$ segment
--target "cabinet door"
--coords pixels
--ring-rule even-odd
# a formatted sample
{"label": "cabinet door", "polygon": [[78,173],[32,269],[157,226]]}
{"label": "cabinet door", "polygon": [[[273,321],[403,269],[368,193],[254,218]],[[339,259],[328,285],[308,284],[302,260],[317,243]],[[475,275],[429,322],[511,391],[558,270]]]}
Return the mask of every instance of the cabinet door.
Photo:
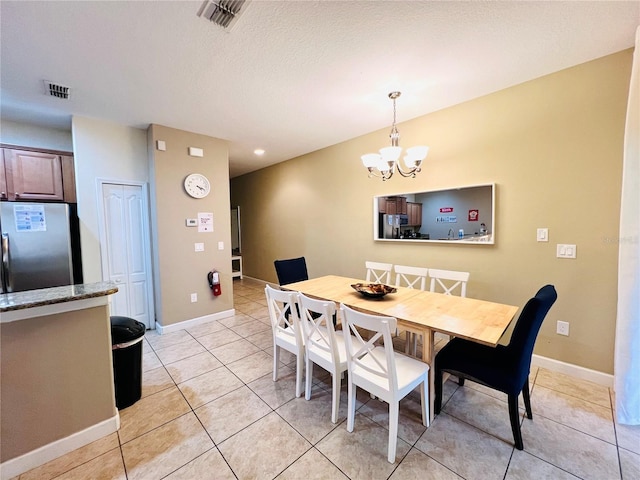
{"label": "cabinet door", "polygon": [[386,198],[382,197],[378,198],[378,213],[386,214],[387,213],[387,203]]}
{"label": "cabinet door", "polygon": [[406,215],[408,213],[407,208],[407,198],[405,197],[399,197],[397,198],[398,208],[398,214],[404,214]]}
{"label": "cabinet door", "polygon": [[61,156],[62,168],[63,194],[65,203],[76,203],[75,173],[74,172],[74,156]]}
{"label": "cabinet door", "polygon": [[4,149],[6,179],[9,200],[45,200],[60,201],[64,199],[62,176],[61,157],[55,154],[16,150]]}
{"label": "cabinet door", "polygon": [[386,213],[392,215],[399,214],[397,207],[397,203],[395,198],[387,198],[386,201]]}
{"label": "cabinet door", "polygon": [[7,191],[8,193],[7,187],[5,170],[4,163],[4,149],[0,158],[0,200],[5,200],[8,198]]}
{"label": "cabinet door", "polygon": [[415,213],[415,225],[420,226],[421,226],[422,222],[422,203],[416,203],[415,205],[414,203]]}

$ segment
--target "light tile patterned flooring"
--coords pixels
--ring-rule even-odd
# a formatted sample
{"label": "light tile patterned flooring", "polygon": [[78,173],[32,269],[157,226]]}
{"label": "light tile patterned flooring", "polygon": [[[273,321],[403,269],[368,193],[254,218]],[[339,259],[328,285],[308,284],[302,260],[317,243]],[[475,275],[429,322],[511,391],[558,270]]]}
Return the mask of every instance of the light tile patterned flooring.
{"label": "light tile patterned flooring", "polygon": [[622,426],[613,421],[611,391],[604,387],[543,369],[531,371],[533,420],[522,419],[524,451],[514,450],[505,396],[468,381],[463,388],[450,380],[446,382],[443,411],[427,430],[420,423],[419,396],[410,395],[402,402],[396,464],[387,463],[388,418],[386,405],[360,392],[354,433],[346,432],[346,389],[344,385],[338,424],[330,422],[330,378],[316,366],[312,399],[295,398],[294,358],[282,351],[279,381],[272,382],[272,339],[262,284],[248,279],[233,281],[237,316],[160,336],[151,330],[144,338],[143,399],[121,412],[121,430],[20,476],[20,480],[33,479],[262,479],[483,479],[640,479],[640,427]]}

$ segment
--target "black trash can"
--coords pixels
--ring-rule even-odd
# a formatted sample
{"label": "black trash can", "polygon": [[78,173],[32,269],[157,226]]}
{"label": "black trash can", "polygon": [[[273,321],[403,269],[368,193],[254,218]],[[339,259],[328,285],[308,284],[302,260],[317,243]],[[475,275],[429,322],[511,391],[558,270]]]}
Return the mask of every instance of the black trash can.
{"label": "black trash can", "polygon": [[111,316],[112,355],[116,405],[118,409],[123,409],[133,404],[141,398],[142,374],[142,342],[146,328],[144,324],[128,317],[116,316]]}

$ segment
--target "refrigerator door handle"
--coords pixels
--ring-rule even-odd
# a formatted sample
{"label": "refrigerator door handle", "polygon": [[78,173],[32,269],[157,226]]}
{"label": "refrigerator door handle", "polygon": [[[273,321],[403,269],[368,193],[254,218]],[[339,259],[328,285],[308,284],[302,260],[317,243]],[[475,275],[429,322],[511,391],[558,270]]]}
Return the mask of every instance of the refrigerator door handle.
{"label": "refrigerator door handle", "polygon": [[2,291],[5,293],[10,293],[13,291],[11,283],[9,259],[9,235],[3,232],[1,240],[2,262],[1,268],[2,270]]}

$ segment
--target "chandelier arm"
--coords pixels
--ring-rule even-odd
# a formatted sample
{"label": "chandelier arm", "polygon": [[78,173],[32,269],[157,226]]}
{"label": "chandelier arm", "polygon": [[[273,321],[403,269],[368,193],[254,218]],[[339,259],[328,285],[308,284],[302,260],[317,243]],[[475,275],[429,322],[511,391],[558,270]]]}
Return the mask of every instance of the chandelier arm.
{"label": "chandelier arm", "polygon": [[402,169],[400,162],[396,162],[396,166],[398,170],[398,171],[402,176],[406,178],[410,177],[415,178],[416,174],[421,172],[421,167],[419,166],[412,167],[411,169],[407,170],[406,171]]}
{"label": "chandelier arm", "polygon": [[373,167],[367,167],[369,174],[369,178],[380,178],[384,181],[388,180],[389,179],[393,176],[393,170],[388,170],[387,172],[389,173],[384,174],[378,170]]}

